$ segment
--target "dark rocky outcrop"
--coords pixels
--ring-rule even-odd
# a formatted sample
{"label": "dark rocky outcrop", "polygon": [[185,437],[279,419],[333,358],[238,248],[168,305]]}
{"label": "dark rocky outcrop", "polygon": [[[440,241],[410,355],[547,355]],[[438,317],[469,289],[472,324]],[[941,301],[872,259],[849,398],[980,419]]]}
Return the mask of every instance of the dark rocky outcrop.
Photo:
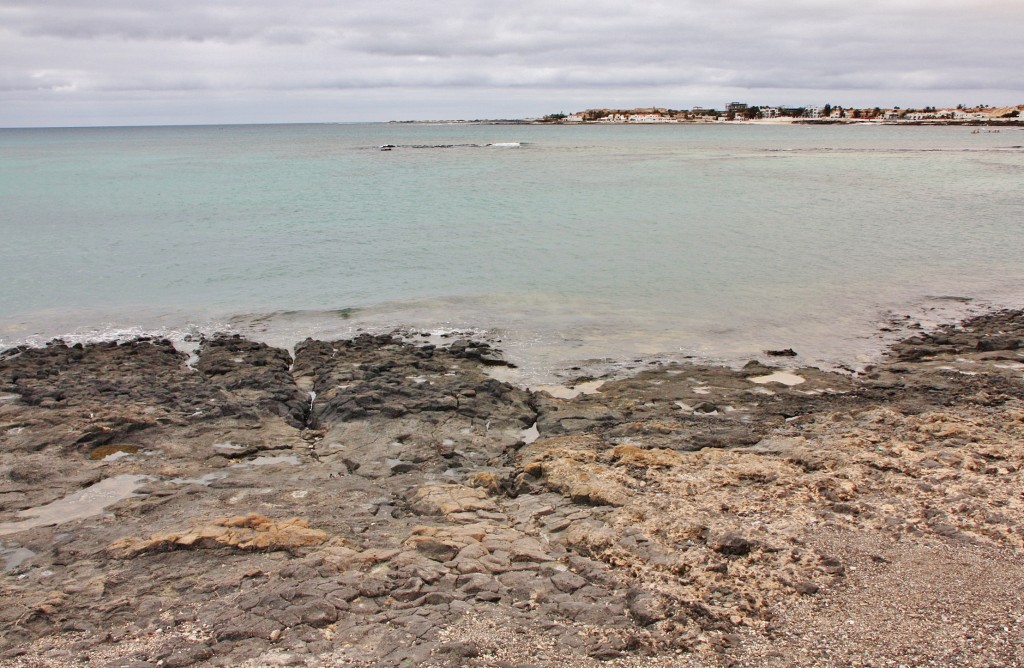
{"label": "dark rocky outcrop", "polygon": [[[996,562],[1006,583],[1024,582],[1024,571],[1002,551],[1024,549],[1024,509],[1019,493],[1024,462],[1023,317],[1007,311],[916,336],[893,346],[889,357],[860,376],[750,364],[740,369],[674,364],[607,381],[595,392],[566,399],[513,387],[486,374],[501,359],[487,344],[458,340],[447,346],[414,345],[398,335],[363,335],[342,342],[303,341],[293,353],[230,335],[201,341],[193,365],[166,340],[144,339],[122,343],[11,349],[0,355],[0,639],[3,665],[135,665],[536,665],[680,665],[772,664],[758,643],[774,641],[779,665],[802,662],[798,637],[775,633],[787,616],[826,598],[854,619],[842,596],[871,594],[865,573],[887,574],[939,545],[957,550],[957,563]],[[1012,615],[965,598],[983,587],[972,579],[942,593],[978,615],[993,641],[978,655],[948,653],[925,633],[914,656],[966,665],[1013,665]],[[918,601],[938,582],[924,571],[899,600]],[[1024,587],[1008,587],[1007,602],[1017,601]],[[815,665],[845,665],[820,656]],[[922,604],[912,614],[931,620]]]}

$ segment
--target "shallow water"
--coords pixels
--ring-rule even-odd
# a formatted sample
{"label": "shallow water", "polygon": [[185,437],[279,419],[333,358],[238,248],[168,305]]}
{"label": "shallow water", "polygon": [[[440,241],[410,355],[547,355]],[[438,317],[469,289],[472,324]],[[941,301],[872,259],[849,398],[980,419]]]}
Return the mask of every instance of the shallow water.
{"label": "shallow water", "polygon": [[6,547],[0,542],[0,559],[3,563],[2,570],[10,571],[16,569],[24,563],[37,555],[37,553],[24,547]]}
{"label": "shallow water", "polygon": [[453,330],[487,333],[517,362],[522,382],[540,382],[546,370],[588,359],[692,356],[735,361],[767,349],[794,347],[803,362],[851,362],[880,348],[877,330],[892,312],[929,324],[991,305],[1024,304],[1024,235],[1019,234],[1024,131],[971,135],[969,127],[639,126],[569,127],[374,124],[25,130],[0,130],[0,346],[64,335],[78,339],[123,337],[156,331],[182,340],[187,334],[229,329],[287,347],[308,336],[331,338],[406,326],[438,336]]}
{"label": "shallow water", "polygon": [[61,524],[102,514],[106,508],[118,502],[136,495],[135,490],[152,480],[151,476],[132,474],[124,474],[107,478],[85,489],[45,505],[20,511],[17,517],[26,518],[19,521],[0,524],[0,536],[7,535],[34,528]]}

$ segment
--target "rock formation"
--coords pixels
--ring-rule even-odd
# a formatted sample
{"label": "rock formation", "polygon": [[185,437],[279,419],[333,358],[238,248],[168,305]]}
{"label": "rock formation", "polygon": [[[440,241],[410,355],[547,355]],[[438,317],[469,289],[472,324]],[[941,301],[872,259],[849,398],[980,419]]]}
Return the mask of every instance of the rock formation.
{"label": "rock formation", "polygon": [[[443,348],[416,344],[397,336],[363,336],[341,342],[304,341],[291,353],[232,336],[203,340],[194,363],[164,340],[10,349],[0,355],[0,664],[13,666],[119,665],[588,666],[842,665],[928,662],[962,665],[1022,665],[1024,570],[1018,558],[1024,543],[1024,315],[1003,311],[902,341],[882,363],[857,375],[749,365],[741,369],[674,364],[603,383],[599,392],[563,399],[514,387],[487,375],[501,354],[486,344],[461,340]],[[895,630],[884,638],[873,625],[876,616]]]}

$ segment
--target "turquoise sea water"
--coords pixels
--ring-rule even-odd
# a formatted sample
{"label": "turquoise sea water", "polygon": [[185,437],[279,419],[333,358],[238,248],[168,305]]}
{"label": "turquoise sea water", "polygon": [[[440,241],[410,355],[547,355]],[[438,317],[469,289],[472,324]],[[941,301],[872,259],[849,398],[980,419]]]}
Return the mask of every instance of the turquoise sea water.
{"label": "turquoise sea water", "polygon": [[404,325],[428,329],[475,328],[500,337],[513,358],[534,370],[583,358],[692,354],[732,360],[772,347],[796,347],[809,361],[849,360],[872,351],[878,326],[890,310],[943,317],[960,302],[930,298],[956,295],[999,306],[1024,302],[1024,130],[972,133],[970,128],[871,126],[518,126],[368,124],[0,130],[0,346],[64,335],[98,337],[146,330],[172,334],[230,328],[280,343]]}

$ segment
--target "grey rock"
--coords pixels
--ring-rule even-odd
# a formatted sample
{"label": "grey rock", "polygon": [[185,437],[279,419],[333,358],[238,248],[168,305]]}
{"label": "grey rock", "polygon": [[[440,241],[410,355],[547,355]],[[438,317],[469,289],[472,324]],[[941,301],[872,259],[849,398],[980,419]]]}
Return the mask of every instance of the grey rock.
{"label": "grey rock", "polygon": [[586,580],[578,575],[569,571],[562,571],[551,577],[551,581],[555,588],[564,593],[571,593],[579,589],[587,584]]}

